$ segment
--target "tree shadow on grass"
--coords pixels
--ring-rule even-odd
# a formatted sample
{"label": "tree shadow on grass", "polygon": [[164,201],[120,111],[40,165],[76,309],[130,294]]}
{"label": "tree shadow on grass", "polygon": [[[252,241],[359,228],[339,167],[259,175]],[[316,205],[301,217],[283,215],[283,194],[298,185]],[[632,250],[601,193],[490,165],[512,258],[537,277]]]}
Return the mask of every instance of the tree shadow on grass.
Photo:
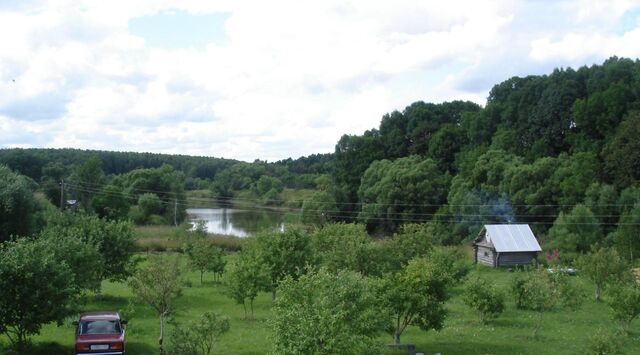
{"label": "tree shadow on grass", "polygon": [[[73,354],[73,349],[67,346],[62,345],[54,342],[40,342],[42,343],[29,344],[22,354],[37,355],[68,355]],[[9,347],[3,349],[0,345],[0,354],[13,355],[21,355],[21,353]]]}
{"label": "tree shadow on grass", "polygon": [[159,352],[159,348],[145,343],[137,342],[127,342],[126,346],[126,350],[127,354],[144,355],[157,355]]}

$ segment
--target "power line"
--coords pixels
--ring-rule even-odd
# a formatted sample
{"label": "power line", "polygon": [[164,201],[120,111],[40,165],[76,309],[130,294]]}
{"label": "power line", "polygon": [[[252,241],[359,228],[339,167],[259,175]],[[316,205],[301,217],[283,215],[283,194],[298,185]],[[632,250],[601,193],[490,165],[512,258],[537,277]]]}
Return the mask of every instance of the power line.
{"label": "power line", "polygon": [[[424,203],[420,204],[394,203],[360,202],[335,202],[336,205],[345,205],[360,206],[364,205],[371,206],[389,206],[412,207],[481,207],[486,208],[495,207],[499,208],[512,207],[575,207],[575,204],[512,204],[508,202],[488,204],[451,204],[447,203],[439,204],[428,204]],[[218,202],[228,202],[233,201],[263,203],[284,203],[286,202],[301,203],[309,200],[303,199],[292,200],[274,199],[264,199],[232,198],[216,197],[206,198],[190,197],[186,199],[193,201]],[[179,196],[179,192],[157,190],[128,187],[131,191],[136,191],[157,193],[165,195],[172,195]],[[586,204],[582,203],[581,205],[588,207],[634,207],[636,204]],[[110,185],[104,184],[96,184],[77,181],[73,183],[76,186],[82,186],[99,190],[104,187]],[[615,215],[611,215],[613,218]],[[71,183],[66,184],[71,185]]]}
{"label": "power line", "polygon": [[[427,222],[429,218],[437,217],[439,223],[472,223],[493,222],[510,217],[520,219],[519,223],[546,225],[591,225],[595,224],[602,225],[640,225],[640,223],[586,222],[528,221],[522,219],[539,218],[556,218],[556,215],[533,215],[511,214],[454,214],[403,212],[398,212],[399,217],[379,217],[362,215],[358,212],[347,214],[341,210],[307,209],[307,212],[325,213],[332,218],[352,220],[374,220],[408,222]],[[203,202],[214,203],[240,201],[250,201],[256,203],[242,208],[256,211],[283,212],[295,215],[301,215],[302,211],[300,208],[276,208],[258,204],[264,200],[248,199],[195,198],[185,197],[182,202],[174,198],[158,196],[160,203],[175,206],[194,207],[191,202]],[[101,188],[110,185],[76,182],[72,183],[64,182],[67,186],[72,187],[79,191],[91,193],[102,193],[113,196],[118,196],[132,200],[137,200],[140,196],[123,191],[105,191]],[[456,207],[461,206],[490,208],[493,205],[438,205],[424,204],[420,205],[400,204],[381,204],[389,206],[437,206]],[[131,188],[131,190],[147,192],[151,191],[177,195],[179,193],[163,191]],[[594,218],[619,218],[621,215],[593,215]],[[582,219],[587,217],[564,215],[565,218],[574,219]],[[323,206],[331,203],[318,203]],[[501,203],[496,207],[505,207]],[[615,206],[630,206],[620,204]],[[281,201],[279,200],[265,200],[268,201]]]}

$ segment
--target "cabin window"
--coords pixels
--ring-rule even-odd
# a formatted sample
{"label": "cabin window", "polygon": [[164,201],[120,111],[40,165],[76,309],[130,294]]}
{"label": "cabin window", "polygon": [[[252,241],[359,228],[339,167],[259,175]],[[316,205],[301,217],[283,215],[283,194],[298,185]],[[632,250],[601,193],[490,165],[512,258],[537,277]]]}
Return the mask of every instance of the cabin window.
{"label": "cabin window", "polygon": [[489,255],[487,251],[484,251],[484,256],[486,257],[490,256]]}

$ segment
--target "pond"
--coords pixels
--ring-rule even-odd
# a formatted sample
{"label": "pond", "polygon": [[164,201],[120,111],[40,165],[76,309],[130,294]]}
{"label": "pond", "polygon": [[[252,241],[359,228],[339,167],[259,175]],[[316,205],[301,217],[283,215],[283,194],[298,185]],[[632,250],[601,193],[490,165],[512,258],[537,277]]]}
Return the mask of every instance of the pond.
{"label": "pond", "polygon": [[279,211],[231,208],[221,208],[190,208],[186,210],[188,215],[189,220],[193,223],[198,220],[202,220],[206,222],[206,228],[208,233],[244,237],[252,235],[262,231],[284,230],[285,213]]}

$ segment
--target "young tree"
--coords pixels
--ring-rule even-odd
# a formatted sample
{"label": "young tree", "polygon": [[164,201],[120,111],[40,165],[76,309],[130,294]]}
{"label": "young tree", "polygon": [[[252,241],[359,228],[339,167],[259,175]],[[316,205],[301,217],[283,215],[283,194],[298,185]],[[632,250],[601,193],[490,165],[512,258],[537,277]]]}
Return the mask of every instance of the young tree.
{"label": "young tree", "polygon": [[629,331],[631,323],[633,320],[640,316],[640,287],[635,284],[621,284],[613,287],[609,290],[607,302],[611,308],[615,320],[619,321],[625,331]]}
{"label": "young tree", "polygon": [[544,313],[549,311],[555,307],[558,302],[558,298],[548,277],[542,269],[530,272],[518,274],[514,279],[512,283],[512,289],[516,298],[516,307],[520,309],[535,311],[537,314],[532,336],[536,339],[542,323],[542,318]]}
{"label": "young tree", "polygon": [[74,284],[78,291],[87,290],[99,290],[102,279],[102,272],[104,262],[100,253],[97,245],[88,243],[82,240],[82,235],[79,235],[77,230],[70,230],[63,234],[58,234],[56,229],[45,229],[39,236],[38,242],[43,244],[53,255],[56,260],[67,265],[72,273]]}
{"label": "young tree", "polygon": [[96,248],[100,256],[101,266],[97,269],[100,280],[124,281],[131,273],[134,267],[131,257],[135,250],[133,229],[130,223],[126,221],[107,221],[96,217],[79,214],[74,215],[55,213],[51,217],[42,233],[52,239],[63,235],[76,237],[83,242]]}
{"label": "young tree", "polygon": [[388,271],[398,271],[403,267],[411,260],[417,257],[423,257],[430,253],[433,249],[433,241],[432,232],[429,224],[423,223],[424,224],[410,223],[401,226],[399,232],[393,235],[385,244],[388,253],[392,255],[393,265],[391,266],[393,269]]}
{"label": "young tree", "polygon": [[[268,291],[270,284],[269,270],[255,254],[255,250],[246,249],[239,253],[237,257],[230,265],[225,275],[224,281],[226,294],[238,304],[242,304],[244,309],[245,319],[253,319],[253,303],[259,291]],[[246,302],[248,299],[251,313],[248,313]]]}
{"label": "young tree", "polygon": [[619,255],[615,249],[600,248],[584,256],[578,261],[583,274],[596,284],[595,295],[595,300],[600,301],[602,291],[608,284],[631,277],[629,268]]}
{"label": "young tree", "polygon": [[253,248],[260,261],[267,269],[269,273],[270,284],[269,288],[272,292],[272,295],[275,300],[276,289],[280,281],[288,276],[296,279],[306,270],[306,266],[315,264],[314,257],[309,235],[301,231],[292,229],[281,233],[261,234],[251,241],[247,248]]}
{"label": "young tree", "polygon": [[627,354],[623,351],[620,341],[619,337],[607,331],[603,331],[602,329],[598,329],[594,334],[589,337],[587,344],[586,351],[583,353],[586,355],[623,355]]}
{"label": "young tree", "polygon": [[24,239],[20,239],[14,242],[5,242],[0,245],[0,333],[6,334],[11,343],[17,346],[19,352],[23,351],[29,335],[38,334],[42,325],[53,321],[62,322],[64,318],[72,313],[73,305],[77,295],[73,273],[65,263],[57,260],[48,248],[48,244]]}
{"label": "young tree", "polygon": [[311,243],[313,251],[321,265],[327,268],[329,271],[334,272],[345,269],[351,270],[365,274],[367,269],[366,265],[370,259],[367,258],[366,248],[371,242],[371,238],[368,236],[363,224],[331,223],[333,224],[326,224],[311,235]]}
{"label": "young tree", "polygon": [[168,344],[168,354],[194,355],[211,355],[215,344],[220,336],[229,331],[230,325],[228,317],[211,312],[206,312],[196,321],[190,322],[186,327],[176,326],[172,331],[170,340]]}
{"label": "young tree", "polygon": [[541,327],[542,323],[543,314],[553,309],[558,306],[563,306],[575,309],[581,304],[582,296],[566,275],[552,274],[543,269],[537,269],[519,273],[513,278],[511,287],[515,297],[516,307],[519,309],[535,311],[537,315],[533,331],[533,337],[536,338]]}
{"label": "young tree", "polygon": [[159,317],[160,325],[159,345],[161,354],[164,354],[163,342],[164,338],[164,328],[166,317],[174,311],[175,301],[181,294],[182,290],[182,275],[179,257],[152,255],[146,264],[140,267],[129,280],[129,284],[135,297],[142,302],[153,308]]}
{"label": "young tree", "polygon": [[448,288],[452,281],[451,276],[442,264],[436,263],[427,258],[412,259],[402,271],[385,275],[380,281],[378,287],[378,298],[381,302],[383,308],[391,314],[392,321],[388,328],[395,344],[399,344],[401,335],[409,325],[416,325],[426,332],[430,329],[438,330],[442,328],[446,314],[444,303],[448,298]]}
{"label": "young tree", "polygon": [[490,319],[496,318],[504,311],[505,305],[504,294],[495,288],[495,286],[480,278],[474,278],[467,283],[464,290],[464,296],[463,300],[465,304],[477,312],[482,323],[486,323]]}
{"label": "young tree", "polygon": [[291,277],[285,278],[278,287],[279,296],[275,303],[273,319],[269,322],[274,331],[274,353],[283,354],[365,354],[378,353],[376,344],[377,336],[384,328],[386,316],[379,308],[372,288],[364,277],[352,271],[343,270],[334,274],[322,268],[301,276],[297,282]]}
{"label": "young tree", "polygon": [[200,272],[200,277],[201,285],[203,282],[203,276],[204,272],[209,271],[214,273],[214,275],[220,275],[223,273],[226,262],[224,259],[224,251],[212,243],[210,239],[204,238],[200,238],[197,240],[187,245],[186,250],[189,260],[189,264],[192,269]]}

